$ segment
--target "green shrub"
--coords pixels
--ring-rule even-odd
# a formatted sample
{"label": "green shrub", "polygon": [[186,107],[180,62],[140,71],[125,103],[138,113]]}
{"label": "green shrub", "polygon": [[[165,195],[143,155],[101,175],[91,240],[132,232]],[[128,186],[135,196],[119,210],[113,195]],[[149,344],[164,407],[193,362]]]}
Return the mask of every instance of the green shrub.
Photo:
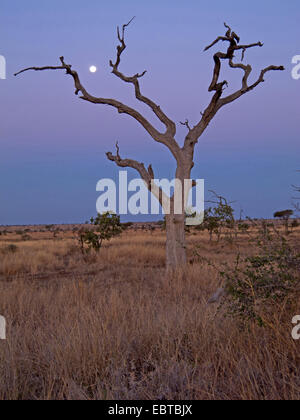
{"label": "green shrub", "polygon": [[93,228],[83,228],[79,230],[78,234],[80,247],[83,254],[89,253],[92,249],[99,253],[102,246],[103,241],[112,239],[114,237],[119,235],[123,232],[124,228],[120,222],[120,216],[109,212],[102,214],[98,214],[96,218],[90,218],[90,224]]}
{"label": "green shrub", "polygon": [[221,274],[225,281],[225,296],[223,300],[227,308],[229,314],[236,316],[244,320],[255,320],[261,325],[265,325],[270,314],[274,313],[275,308],[284,303],[286,307],[296,302],[300,294],[300,255],[297,250],[293,249],[283,237],[277,238],[273,236],[266,241],[258,241],[259,251],[256,255],[242,259],[238,255],[234,269],[225,269]]}

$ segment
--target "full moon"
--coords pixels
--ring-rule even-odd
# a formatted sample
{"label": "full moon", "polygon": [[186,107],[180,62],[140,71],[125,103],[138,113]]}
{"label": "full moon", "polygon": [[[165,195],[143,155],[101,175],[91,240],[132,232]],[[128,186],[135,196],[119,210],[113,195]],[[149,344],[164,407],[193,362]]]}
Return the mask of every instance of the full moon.
{"label": "full moon", "polygon": [[91,66],[90,66],[89,70],[91,73],[95,73],[97,71],[97,67],[93,65]]}

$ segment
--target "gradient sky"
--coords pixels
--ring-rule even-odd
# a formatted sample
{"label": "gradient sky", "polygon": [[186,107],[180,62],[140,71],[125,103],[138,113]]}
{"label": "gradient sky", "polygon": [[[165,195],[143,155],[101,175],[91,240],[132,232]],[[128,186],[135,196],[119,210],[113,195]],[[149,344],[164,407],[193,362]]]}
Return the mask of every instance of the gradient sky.
{"label": "gradient sky", "polygon": [[[122,156],[153,164],[157,177],[173,177],[175,166],[168,150],[153,141],[135,121],[108,108],[83,102],[74,95],[72,80],[61,72],[26,73],[16,78],[12,76],[15,71],[33,65],[57,65],[59,56],[64,55],[67,63],[72,63],[89,91],[97,96],[114,97],[135,106],[132,87],[123,83],[109,72],[108,60],[115,58],[116,26],[126,22],[133,16],[137,17],[127,33],[128,49],[123,57],[121,68],[127,75],[149,70],[141,83],[143,92],[158,102],[169,116],[178,123],[186,118],[194,125],[209,101],[210,95],[207,90],[211,80],[213,64],[211,51],[203,53],[203,48],[224,32],[223,21],[227,22],[240,36],[243,43],[262,41],[266,46],[248,51],[245,60],[253,65],[255,78],[262,68],[271,64],[286,66],[286,72],[267,73],[266,82],[234,103],[222,109],[201,139],[196,150],[193,178],[205,178],[207,190],[212,189],[234,201],[237,212],[243,207],[245,214],[255,217],[270,217],[275,210],[291,207],[292,192],[291,184],[300,183],[299,131],[300,80],[296,81],[291,78],[292,56],[300,54],[300,0],[271,0],[244,2],[235,0],[145,1],[57,0],[1,0],[0,52],[7,60],[7,80],[0,80],[0,224],[80,223],[96,213],[96,183],[101,178],[117,178],[118,168],[106,159],[105,152],[114,149],[115,140],[119,140]],[[226,74],[232,90],[240,86],[240,72]],[[178,142],[183,140],[186,130],[178,124]],[[150,112],[138,103],[137,108],[155,122]],[[89,73],[89,65],[97,65],[98,73]],[[129,170],[132,177],[137,177],[134,171]]]}

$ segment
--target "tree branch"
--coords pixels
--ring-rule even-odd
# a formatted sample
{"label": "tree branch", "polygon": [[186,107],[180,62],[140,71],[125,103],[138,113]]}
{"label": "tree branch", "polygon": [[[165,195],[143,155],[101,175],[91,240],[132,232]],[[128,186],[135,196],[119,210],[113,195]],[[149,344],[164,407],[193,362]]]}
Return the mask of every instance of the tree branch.
{"label": "tree branch", "polygon": [[144,181],[149,191],[156,197],[162,207],[164,202],[167,202],[168,198],[164,192],[161,187],[154,188],[155,184],[154,182],[155,178],[154,172],[151,163],[147,170],[144,164],[135,160],[129,159],[122,159],[120,155],[120,151],[119,146],[117,141],[116,146],[116,154],[114,155],[110,152],[106,153],[107,157],[110,161],[114,162],[120,167],[124,168],[128,167],[136,170]]}
{"label": "tree branch", "polygon": [[118,26],[117,33],[120,44],[117,47],[117,56],[114,64],[111,59],[109,63],[112,69],[112,73],[125,82],[134,85],[136,99],[142,102],[148,106],[165,126],[167,130],[165,134],[169,139],[169,147],[173,153],[178,151],[179,147],[174,139],[176,132],[176,126],[174,122],[170,120],[167,116],[156,103],[147,97],[142,95],[140,87],[139,79],[143,77],[146,73],[146,71],[140,74],[138,73],[130,77],[125,75],[119,70],[119,66],[121,62],[121,57],[127,46],[125,42],[125,32],[126,28],[130,25],[134,18],[127,24],[123,25],[121,34]]}
{"label": "tree branch", "polygon": [[78,95],[80,91],[83,95],[79,98],[95,104],[101,104],[111,106],[117,109],[119,113],[124,113],[132,117],[137,120],[156,141],[164,143],[163,135],[156,130],[139,112],[120,102],[114,99],[110,99],[98,97],[95,97],[88,93],[84,87],[81,82],[78,74],[76,71],[72,70],[72,66],[65,63],[64,61],[64,57],[60,57],[60,60],[63,66],[59,66],[31,67],[27,68],[16,73],[15,76],[16,76],[24,72],[32,70],[36,71],[53,70],[66,70],[66,74],[70,75],[73,78],[75,87],[75,95]]}
{"label": "tree branch", "polygon": [[167,130],[167,134],[174,137],[176,133],[176,127],[175,123],[168,118],[166,114],[162,111],[160,107],[150,99],[142,95],[139,82],[139,79],[143,77],[147,72],[146,70],[140,74],[138,73],[130,77],[126,76],[119,70],[119,66],[121,62],[121,57],[127,46],[125,42],[125,31],[127,27],[132,22],[134,18],[132,20],[122,27],[122,34],[121,36],[119,26],[117,32],[120,43],[117,47],[117,58],[114,64],[111,59],[109,63],[112,69],[112,73],[119,78],[125,82],[133,84],[135,89],[135,95],[138,100],[149,106],[162,123],[166,126]]}
{"label": "tree branch", "polygon": [[32,67],[26,68],[14,74],[14,76],[18,76],[19,74],[32,70],[36,71],[51,70],[58,70],[62,69],[62,70],[66,69],[65,66],[46,66],[44,67]]}
{"label": "tree branch", "polygon": [[151,182],[154,178],[154,173],[151,165],[149,166],[147,170],[143,163],[141,163],[135,160],[129,159],[122,159],[120,156],[120,151],[118,143],[116,143],[116,155],[114,155],[110,152],[106,153],[107,157],[110,161],[114,162],[120,167],[124,168],[129,167],[134,169],[138,171],[141,177],[145,182],[149,190],[151,187]]}
{"label": "tree branch", "polygon": [[124,39],[125,31],[126,28],[132,21],[122,27],[122,35],[118,28],[118,38],[122,44],[117,49],[117,59],[115,64],[110,63],[113,67],[113,73],[117,75],[122,79],[126,81],[134,84],[136,91],[136,98],[148,105],[158,117],[166,126],[166,132],[162,133],[157,130],[140,112],[114,99],[98,97],[89,94],[81,82],[78,73],[74,70],[72,70],[72,65],[65,63],[64,58],[60,56],[61,66],[28,67],[14,74],[17,76],[24,72],[31,71],[60,70],[65,70],[67,75],[69,75],[73,78],[75,87],[75,94],[78,95],[81,91],[80,99],[96,104],[101,104],[111,106],[118,110],[118,112],[126,114],[138,121],[154,140],[165,145],[171,152],[177,161],[179,161],[181,150],[174,138],[176,131],[176,125],[161,111],[160,107],[149,99],[141,95],[138,79],[144,75],[144,73],[140,75],[138,74],[128,79],[117,70],[120,63],[121,55],[123,51],[126,47]]}
{"label": "tree branch", "polygon": [[217,91],[222,93],[224,86],[228,84],[227,81],[220,82],[218,83],[221,67],[221,60],[229,59],[227,60],[231,61],[234,56],[234,52],[238,50],[243,50],[242,57],[243,62],[244,55],[246,50],[257,46],[261,47],[264,45],[260,42],[254,43],[246,45],[239,45],[240,39],[236,34],[236,33],[232,31],[230,27],[225,23],[225,27],[228,29],[226,33],[225,37],[218,37],[214,42],[204,49],[205,52],[221,40],[224,41],[228,41],[230,45],[229,46],[226,53],[219,52],[214,55],[215,66],[213,73],[213,78],[210,86],[208,91]]}
{"label": "tree branch", "polygon": [[[192,155],[199,138],[205,130],[218,111],[225,105],[230,103],[239,98],[246,93],[252,90],[264,81],[265,74],[270,71],[281,71],[285,70],[283,66],[276,66],[272,65],[262,70],[256,82],[251,85],[248,85],[248,80],[252,70],[251,65],[245,65],[242,63],[234,63],[233,60],[235,51],[242,50],[242,62],[244,59],[246,50],[255,47],[262,47],[263,43],[259,42],[245,45],[239,44],[240,40],[239,36],[225,23],[227,31],[225,35],[219,37],[204,49],[205,52],[222,40],[223,41],[230,42],[226,52],[217,52],[214,56],[214,67],[212,80],[208,90],[211,91],[215,91],[210,103],[206,109],[197,125],[190,130],[185,139],[184,150],[188,150],[190,155]],[[220,82],[219,80],[221,69],[221,60],[228,60],[229,66],[232,68],[240,68],[244,73],[242,80],[242,87],[234,93],[222,99],[222,97],[225,87],[229,83],[225,80]]]}
{"label": "tree branch", "polygon": [[262,70],[256,82],[249,86],[248,83],[248,79],[250,75],[252,70],[251,66],[244,66],[241,64],[236,64],[230,63],[231,67],[240,68],[244,70],[244,75],[242,83],[242,88],[234,93],[224,98],[220,99],[218,106],[219,109],[225,105],[230,103],[239,98],[243,95],[252,90],[265,81],[264,77],[267,72],[274,71],[283,71],[286,69],[282,66],[276,66],[272,65]]}

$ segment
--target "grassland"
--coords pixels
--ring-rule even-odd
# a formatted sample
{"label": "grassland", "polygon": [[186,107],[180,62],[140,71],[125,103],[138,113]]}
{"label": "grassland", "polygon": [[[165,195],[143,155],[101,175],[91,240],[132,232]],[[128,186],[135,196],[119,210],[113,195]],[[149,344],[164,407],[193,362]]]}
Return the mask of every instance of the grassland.
{"label": "grassland", "polygon": [[[187,270],[165,275],[164,262],[165,235],[163,231],[127,231],[120,237],[106,244],[98,255],[92,255],[85,261],[81,255],[72,231],[59,232],[55,238],[52,232],[27,232],[27,237],[10,229],[8,234],[0,236],[0,314],[7,318],[7,341],[0,341],[0,399],[184,399],[300,399],[300,342],[292,340],[291,334],[293,314],[283,310],[275,315],[271,328],[261,328],[254,324],[244,328],[234,319],[226,317],[223,309],[206,303],[210,296],[220,285],[220,278],[216,270],[195,255],[195,250],[221,268],[223,262],[233,263],[238,250],[244,256],[254,251],[246,235],[241,235],[233,242],[210,243],[207,233],[198,232],[189,235],[189,264]],[[289,239],[300,244],[300,231],[296,230]]]}

